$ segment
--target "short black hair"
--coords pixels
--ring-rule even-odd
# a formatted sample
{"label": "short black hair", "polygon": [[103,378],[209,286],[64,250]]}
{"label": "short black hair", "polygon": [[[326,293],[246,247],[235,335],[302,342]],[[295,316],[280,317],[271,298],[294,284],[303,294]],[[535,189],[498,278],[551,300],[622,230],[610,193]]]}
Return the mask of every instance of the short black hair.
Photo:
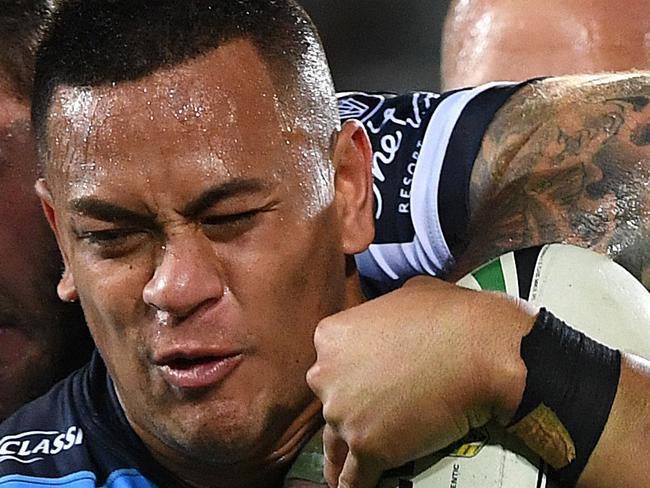
{"label": "short black hair", "polygon": [[[253,43],[268,63],[274,66],[274,76],[281,72],[282,93],[291,89],[291,80],[299,77],[305,63],[315,63],[326,70],[330,86],[331,79],[319,37],[315,27],[303,9],[293,0],[69,0],[62,4],[53,17],[37,58],[32,109],[32,119],[42,156],[45,145],[46,123],[52,96],[58,86],[93,87],[140,79],[160,69],[178,65],[218,47],[226,42],[237,39],[247,39]],[[320,102],[333,104],[331,100]]]}
{"label": "short black hair", "polygon": [[29,99],[31,95],[35,57],[38,44],[51,9],[52,5],[45,0],[0,0],[0,67],[1,75],[10,85],[16,95],[22,98]]}

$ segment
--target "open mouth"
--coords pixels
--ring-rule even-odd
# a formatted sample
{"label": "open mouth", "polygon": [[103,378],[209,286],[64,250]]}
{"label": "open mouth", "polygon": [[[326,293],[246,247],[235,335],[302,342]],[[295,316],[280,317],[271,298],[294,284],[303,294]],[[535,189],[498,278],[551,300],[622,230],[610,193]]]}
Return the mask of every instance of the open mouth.
{"label": "open mouth", "polygon": [[177,370],[187,370],[206,364],[215,362],[224,359],[219,357],[211,356],[203,356],[205,357],[187,358],[178,358],[170,361],[165,365],[171,368]]}
{"label": "open mouth", "polygon": [[229,356],[178,356],[170,359],[159,365],[158,368],[166,382],[172,386],[182,389],[192,389],[213,387],[224,381],[237,367],[241,362],[244,357],[240,354]]}

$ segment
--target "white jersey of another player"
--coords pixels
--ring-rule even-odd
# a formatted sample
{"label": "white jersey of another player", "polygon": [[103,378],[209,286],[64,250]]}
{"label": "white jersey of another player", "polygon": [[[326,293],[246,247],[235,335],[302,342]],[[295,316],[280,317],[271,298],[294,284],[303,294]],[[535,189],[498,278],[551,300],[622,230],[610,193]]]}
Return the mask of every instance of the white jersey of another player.
{"label": "white jersey of another player", "polygon": [[471,171],[480,149],[484,133],[497,112],[510,97],[525,84],[492,83],[475,88],[456,91],[441,95],[421,92],[401,96],[361,93],[344,93],[339,95],[339,108],[342,120],[358,119],[365,125],[373,146],[373,168],[375,201],[376,237],[369,250],[357,256],[357,264],[371,295],[396,288],[407,278],[420,274],[443,276],[454,266],[454,257],[463,250],[469,218],[468,200]]}

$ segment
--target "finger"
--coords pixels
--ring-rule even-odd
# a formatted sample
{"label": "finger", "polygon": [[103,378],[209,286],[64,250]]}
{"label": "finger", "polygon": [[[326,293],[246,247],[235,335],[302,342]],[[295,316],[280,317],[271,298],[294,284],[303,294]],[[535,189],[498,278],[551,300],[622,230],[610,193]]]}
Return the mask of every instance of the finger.
{"label": "finger", "polygon": [[338,484],[338,480],[342,470],[349,450],[347,444],[336,433],[329,425],[326,425],[323,432],[324,462],[324,476],[330,488],[336,488]]}
{"label": "finger", "polygon": [[366,462],[362,462],[355,456],[349,452],[340,475],[338,483],[338,488],[373,488],[377,486],[381,477],[382,469],[376,463]]}

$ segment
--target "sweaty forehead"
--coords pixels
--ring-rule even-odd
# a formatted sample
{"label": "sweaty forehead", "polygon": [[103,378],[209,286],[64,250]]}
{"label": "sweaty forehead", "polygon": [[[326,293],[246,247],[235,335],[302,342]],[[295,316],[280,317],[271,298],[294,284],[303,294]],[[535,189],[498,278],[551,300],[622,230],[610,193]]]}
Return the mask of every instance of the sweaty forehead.
{"label": "sweaty forehead", "polygon": [[271,157],[295,136],[285,104],[281,103],[270,70],[252,43],[237,39],[202,56],[177,66],[160,70],[138,80],[91,88],[61,86],[55,93],[48,121],[48,147],[50,151],[50,170],[53,166],[67,173],[80,165],[100,163],[127,163],[129,158],[137,158],[141,165],[152,159],[158,163],[167,156],[171,158],[185,158],[188,162],[206,158],[223,161],[235,160],[237,154],[252,158],[267,154]]}

